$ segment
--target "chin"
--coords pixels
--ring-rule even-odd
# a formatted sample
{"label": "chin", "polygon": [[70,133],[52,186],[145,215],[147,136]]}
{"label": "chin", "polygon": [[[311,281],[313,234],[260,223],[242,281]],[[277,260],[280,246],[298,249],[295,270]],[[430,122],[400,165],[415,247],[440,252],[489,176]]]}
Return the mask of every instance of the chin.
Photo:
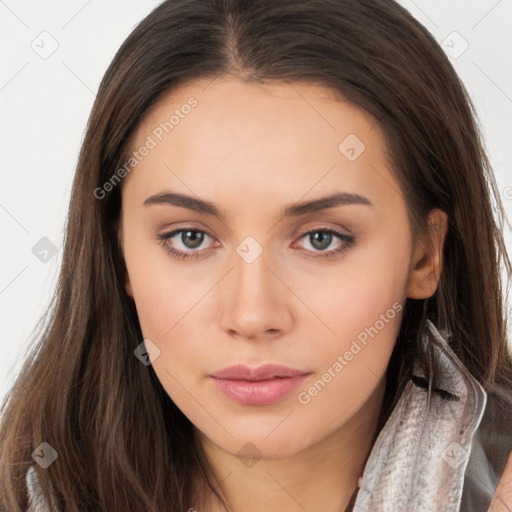
{"label": "chin", "polygon": [[210,438],[210,441],[231,454],[239,457],[249,465],[259,459],[280,459],[291,456],[298,453],[307,448],[311,444],[315,444],[312,439],[310,444],[305,435],[296,430],[292,433],[283,431],[279,436],[276,430],[269,435],[268,434],[272,429],[266,429],[265,432],[257,433],[250,435],[245,432],[237,437],[236,432],[231,432],[235,438],[221,439]]}

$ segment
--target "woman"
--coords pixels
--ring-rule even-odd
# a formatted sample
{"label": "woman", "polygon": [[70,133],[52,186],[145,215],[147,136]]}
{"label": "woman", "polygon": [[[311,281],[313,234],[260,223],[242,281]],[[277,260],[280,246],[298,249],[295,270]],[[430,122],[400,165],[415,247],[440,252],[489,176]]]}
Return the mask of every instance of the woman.
{"label": "woman", "polygon": [[502,234],[504,213],[467,93],[439,45],[419,23],[396,3],[382,0],[276,1],[258,0],[175,0],[164,2],[134,29],[115,57],[100,86],[83,143],[71,197],[62,269],[49,321],[3,407],[0,435],[0,505],[11,512],[30,509],[91,511],[160,510],[258,511],[262,510],[455,511],[506,510],[511,507],[512,375],[500,266],[511,272]]}

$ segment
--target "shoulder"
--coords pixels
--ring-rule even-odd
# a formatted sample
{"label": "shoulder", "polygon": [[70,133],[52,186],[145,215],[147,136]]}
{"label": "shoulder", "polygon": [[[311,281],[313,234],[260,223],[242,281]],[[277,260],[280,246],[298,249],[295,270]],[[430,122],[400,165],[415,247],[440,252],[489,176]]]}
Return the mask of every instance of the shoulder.
{"label": "shoulder", "polygon": [[510,512],[512,509],[512,453],[510,451],[507,462],[503,471],[494,496],[489,507],[488,512]]}

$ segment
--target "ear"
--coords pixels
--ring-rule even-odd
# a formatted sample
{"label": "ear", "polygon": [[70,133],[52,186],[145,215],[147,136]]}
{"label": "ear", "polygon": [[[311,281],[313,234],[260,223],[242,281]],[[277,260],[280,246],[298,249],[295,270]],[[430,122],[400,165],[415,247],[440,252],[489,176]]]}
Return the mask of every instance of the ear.
{"label": "ear", "polygon": [[443,251],[444,243],[448,227],[448,218],[446,213],[439,209],[433,209],[429,214],[428,224],[429,228],[427,235],[422,239],[418,241],[414,251],[407,289],[407,297],[414,299],[424,299],[432,296],[436,291],[442,271],[443,265]]}
{"label": "ear", "polygon": [[123,240],[122,217],[119,221],[118,238],[118,246],[120,255],[122,260],[123,268],[123,281],[125,289],[128,295],[133,299],[133,292],[131,284],[124,257]]}

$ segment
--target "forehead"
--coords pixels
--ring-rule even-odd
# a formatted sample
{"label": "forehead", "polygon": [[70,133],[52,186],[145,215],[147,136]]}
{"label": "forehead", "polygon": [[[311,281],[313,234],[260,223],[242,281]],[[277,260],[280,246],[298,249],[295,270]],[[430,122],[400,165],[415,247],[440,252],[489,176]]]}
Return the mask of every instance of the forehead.
{"label": "forehead", "polygon": [[[323,140],[322,148],[332,147],[337,148],[339,138],[350,133],[359,135],[375,147],[384,143],[372,117],[363,110],[342,98],[333,91],[321,86],[312,84],[275,82],[260,84],[244,82],[235,78],[217,78],[213,80],[202,79],[190,82],[166,94],[147,114],[136,131],[135,144],[140,143],[162,123],[170,122],[172,126],[168,132],[174,137],[182,135],[181,139],[203,137],[205,144],[209,142],[224,149],[230,148],[241,139],[256,135],[255,143],[267,142],[269,148],[302,142],[304,138]],[[193,99],[195,107],[188,107]]]}
{"label": "forehead", "polygon": [[196,193],[208,197],[225,191],[227,184],[233,192],[259,194],[267,194],[269,189],[287,194],[286,200],[298,199],[315,188],[320,193],[337,189],[374,196],[376,203],[395,200],[400,193],[386,158],[384,137],[378,125],[370,115],[328,89],[317,85],[279,82],[264,84],[246,83],[232,77],[193,81],[166,94],[148,113],[138,126],[129,151],[136,151],[151,141],[152,148],[125,180],[136,182],[140,194],[156,193],[158,188],[180,180]]}

